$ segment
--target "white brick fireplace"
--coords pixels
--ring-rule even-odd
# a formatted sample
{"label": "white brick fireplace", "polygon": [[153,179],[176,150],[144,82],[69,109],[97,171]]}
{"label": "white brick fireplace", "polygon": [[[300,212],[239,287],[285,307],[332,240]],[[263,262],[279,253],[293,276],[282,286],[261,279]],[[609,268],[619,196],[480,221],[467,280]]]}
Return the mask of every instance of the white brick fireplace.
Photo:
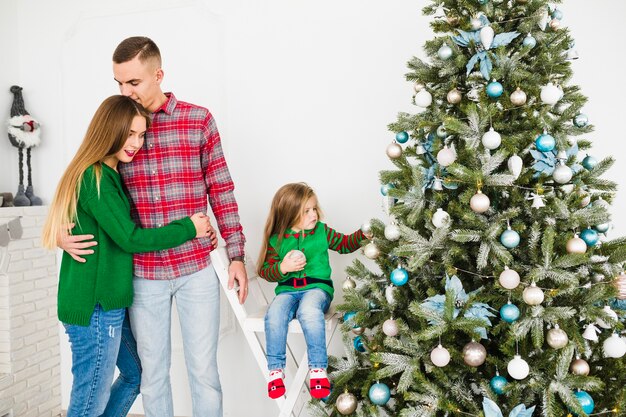
{"label": "white brick fireplace", "polygon": [[41,248],[40,233],[47,211],[47,207],[11,207],[0,209],[0,417],[50,417],[59,416],[61,407],[60,380],[59,330],[56,315],[57,280],[56,255]]}

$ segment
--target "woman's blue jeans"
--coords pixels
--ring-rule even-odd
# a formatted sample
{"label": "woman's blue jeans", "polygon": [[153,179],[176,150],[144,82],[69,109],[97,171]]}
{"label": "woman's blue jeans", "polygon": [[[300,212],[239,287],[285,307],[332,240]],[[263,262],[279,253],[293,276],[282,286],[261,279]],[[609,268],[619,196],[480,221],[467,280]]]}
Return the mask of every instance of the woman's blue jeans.
{"label": "woman's blue jeans", "polygon": [[303,330],[307,348],[308,362],[309,368],[326,368],[328,360],[327,355],[324,315],[330,306],[331,298],[328,293],[318,288],[307,290],[281,293],[276,296],[270,305],[265,317],[265,327],[268,370],[284,369],[286,364],[286,348],[288,328],[289,323],[293,318],[297,318]]}
{"label": "woman's blue jeans", "polygon": [[[73,381],[70,402],[66,417],[125,417],[138,395],[141,377],[141,368],[136,348],[136,343],[131,331],[126,309],[104,311],[100,305],[96,305],[89,326],[64,324],[68,336],[71,344]],[[116,382],[111,386],[116,365],[120,372]]]}

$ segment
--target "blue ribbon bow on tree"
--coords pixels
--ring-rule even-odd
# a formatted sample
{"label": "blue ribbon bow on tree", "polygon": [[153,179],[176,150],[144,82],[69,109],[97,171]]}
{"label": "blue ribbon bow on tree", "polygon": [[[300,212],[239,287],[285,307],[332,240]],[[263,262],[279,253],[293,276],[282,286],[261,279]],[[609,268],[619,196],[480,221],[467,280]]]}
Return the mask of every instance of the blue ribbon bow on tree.
{"label": "blue ribbon bow on tree", "polygon": [[[558,162],[556,148],[551,151],[543,152],[531,149],[530,152],[536,162],[532,167],[536,172],[533,176],[536,178],[543,174],[548,176],[552,175]],[[568,158],[578,155],[578,145],[575,144],[567,150],[566,154]],[[574,174],[580,171],[583,167],[579,164],[575,163],[570,166],[570,168]]]}
{"label": "blue ribbon bow on tree", "polygon": [[[469,47],[472,41],[476,49],[476,52],[470,59],[466,66],[467,72],[468,76],[478,61],[480,63],[480,71],[486,81],[490,79],[490,75],[493,65],[487,51],[481,42],[480,37],[480,30],[469,32],[458,30],[459,35],[451,38],[458,45],[464,47]],[[488,49],[493,49],[501,46],[505,46],[521,34],[518,32],[505,32],[495,36],[492,43]],[[489,25],[489,21],[484,14],[479,17],[483,27]]]}
{"label": "blue ribbon bow on tree", "polygon": [[[495,402],[488,398],[483,397],[483,408],[485,417],[504,417],[499,407]],[[527,409],[524,404],[519,404],[509,413],[509,417],[531,417],[534,411],[535,405]]]}
{"label": "blue ribbon bow on tree", "polygon": [[[468,300],[471,295],[475,294],[479,290],[467,294],[463,288],[461,281],[456,275],[450,277],[446,275],[446,282],[445,289],[446,293],[450,292],[454,294],[455,300],[454,318],[456,318],[461,310],[456,306],[463,306]],[[496,317],[490,310],[495,310],[487,304],[483,303],[474,303],[464,312],[464,317],[469,318],[476,318],[482,320],[486,325],[491,326],[490,317]],[[437,295],[428,298],[422,303],[422,307],[436,312],[440,315],[443,315],[446,295]],[[487,332],[485,327],[480,327],[475,329],[480,335],[482,339],[487,339]]]}

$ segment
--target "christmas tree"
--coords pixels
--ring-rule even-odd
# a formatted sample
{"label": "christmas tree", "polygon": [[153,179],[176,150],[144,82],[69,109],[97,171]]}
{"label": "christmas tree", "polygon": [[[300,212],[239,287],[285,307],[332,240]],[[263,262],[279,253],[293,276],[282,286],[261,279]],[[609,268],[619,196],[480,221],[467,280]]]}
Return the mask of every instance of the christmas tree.
{"label": "christmas tree", "polygon": [[626,282],[623,267],[626,257],[626,239],[606,237],[610,224],[609,206],[617,185],[601,177],[614,162],[610,157],[599,161],[586,154],[592,143],[580,137],[594,130],[582,110],[587,98],[571,82],[571,60],[577,58],[572,37],[561,21],[563,12],[545,0],[436,0],[422,10],[431,17],[435,37],[424,45],[428,60],[411,59],[407,79],[415,84],[414,104],[421,109],[414,114],[401,113],[389,127],[396,137],[386,150],[395,168],[379,174],[389,218],[371,221],[363,227],[375,237],[362,250],[381,269],[373,271],[358,260],[348,269],[344,302],[341,306],[346,356],[331,359],[333,390],[326,402],[313,405],[317,414],[368,416],[556,416],[600,414],[626,415],[625,339],[621,335]]}

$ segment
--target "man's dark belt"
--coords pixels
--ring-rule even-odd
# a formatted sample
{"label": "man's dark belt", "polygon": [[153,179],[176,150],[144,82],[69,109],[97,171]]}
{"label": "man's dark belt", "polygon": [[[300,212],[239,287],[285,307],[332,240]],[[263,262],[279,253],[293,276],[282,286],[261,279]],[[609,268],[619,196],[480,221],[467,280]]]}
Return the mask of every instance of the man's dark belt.
{"label": "man's dark belt", "polygon": [[333,283],[331,279],[323,279],[311,277],[303,277],[301,278],[291,278],[287,280],[278,283],[278,286],[290,287],[295,288],[302,288],[310,284],[321,283],[328,285],[333,288]]}

